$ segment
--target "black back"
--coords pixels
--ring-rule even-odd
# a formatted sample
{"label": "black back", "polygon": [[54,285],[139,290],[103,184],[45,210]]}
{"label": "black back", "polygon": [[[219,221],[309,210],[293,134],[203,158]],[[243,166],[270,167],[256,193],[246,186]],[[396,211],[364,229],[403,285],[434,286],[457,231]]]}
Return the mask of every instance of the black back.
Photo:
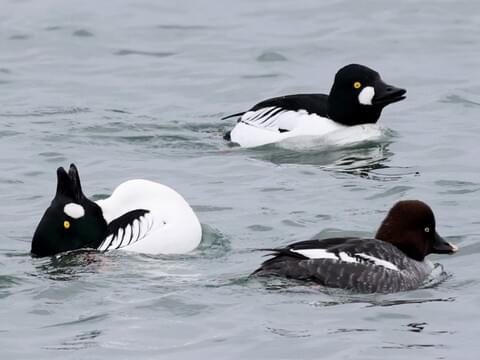
{"label": "black back", "polygon": [[328,117],[328,95],[322,94],[299,94],[295,95],[289,95],[268,99],[257,104],[248,111],[254,111],[269,107],[277,107],[286,110],[290,110],[294,111],[305,110],[309,113],[313,113],[323,117]]}

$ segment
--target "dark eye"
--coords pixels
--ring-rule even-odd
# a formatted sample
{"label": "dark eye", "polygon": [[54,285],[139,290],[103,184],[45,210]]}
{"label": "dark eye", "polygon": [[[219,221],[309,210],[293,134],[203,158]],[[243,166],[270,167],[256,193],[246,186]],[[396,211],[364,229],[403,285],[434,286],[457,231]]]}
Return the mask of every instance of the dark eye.
{"label": "dark eye", "polygon": [[427,227],[425,227],[424,231],[427,233],[431,232],[430,231],[430,229],[427,225]]}
{"label": "dark eye", "polygon": [[359,89],[362,85],[360,82],[356,81],[357,82],[354,82],[353,86],[355,89]]}

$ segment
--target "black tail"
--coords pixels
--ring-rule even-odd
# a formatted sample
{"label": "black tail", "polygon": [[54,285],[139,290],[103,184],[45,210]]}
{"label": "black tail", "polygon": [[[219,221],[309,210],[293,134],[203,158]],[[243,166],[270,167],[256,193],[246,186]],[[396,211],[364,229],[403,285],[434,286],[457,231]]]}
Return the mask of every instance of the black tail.
{"label": "black tail", "polygon": [[287,247],[284,248],[271,248],[255,249],[255,251],[265,251],[270,253],[263,255],[266,256],[270,256],[270,258],[266,260],[261,264],[259,268],[254,271],[251,275],[266,275],[279,274],[284,272],[286,270],[282,268],[291,261],[295,263],[299,260],[304,260],[309,258],[301,254],[293,252]]}
{"label": "black tail", "polygon": [[230,118],[242,116],[244,113],[245,115],[245,112],[242,112],[238,113],[226,116],[222,118],[221,119],[221,120],[225,120]]}

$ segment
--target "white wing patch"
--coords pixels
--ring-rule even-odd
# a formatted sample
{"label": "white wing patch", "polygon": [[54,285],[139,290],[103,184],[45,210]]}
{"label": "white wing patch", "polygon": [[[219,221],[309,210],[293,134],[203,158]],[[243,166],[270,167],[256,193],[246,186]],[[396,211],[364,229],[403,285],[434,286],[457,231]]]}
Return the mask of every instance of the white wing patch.
{"label": "white wing patch", "polygon": [[302,250],[290,250],[293,252],[298,253],[311,259],[326,259],[339,260],[339,258],[333,253],[329,252],[324,249],[304,249]]}
{"label": "white wing patch", "polygon": [[304,249],[300,250],[289,250],[291,251],[305,256],[310,259],[328,259],[350,263],[361,263],[370,262],[376,266],[381,266],[394,271],[400,271],[400,269],[394,264],[386,260],[380,259],[371,255],[361,253],[349,254],[345,252],[339,252],[338,255],[334,253],[328,251],[324,249]]}
{"label": "white wing patch", "polygon": [[103,251],[122,248],[135,243],[146,237],[152,228],[154,224],[152,215],[150,213],[146,213],[128,225],[124,228],[120,228],[115,234],[110,234],[102,243],[97,250]]}

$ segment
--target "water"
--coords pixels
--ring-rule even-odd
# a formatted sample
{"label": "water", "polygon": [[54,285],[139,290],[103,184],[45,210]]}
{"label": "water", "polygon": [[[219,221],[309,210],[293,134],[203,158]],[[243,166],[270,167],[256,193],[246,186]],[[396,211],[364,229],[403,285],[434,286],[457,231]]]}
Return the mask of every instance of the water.
{"label": "water", "polygon": [[[478,38],[480,3],[463,1],[405,1],[400,3],[335,1],[129,1],[103,2],[87,0],[80,2],[2,0],[0,6],[0,125],[0,346],[2,359],[131,359],[348,359],[369,358],[476,359],[478,352],[480,289],[477,264],[480,251],[480,190],[478,152],[480,85]],[[253,281],[246,278],[264,259],[257,248],[278,246],[319,235],[372,235],[390,207],[397,199],[418,198],[430,203],[436,213],[439,233],[462,248],[456,256],[431,256],[432,261],[441,262],[449,277],[417,291],[386,295],[353,295],[277,280]],[[32,233],[54,193],[56,167],[77,163],[86,193],[96,199],[109,194],[120,182],[133,177],[149,178],[174,187],[194,206],[204,227],[204,242],[199,250],[184,256],[149,256],[119,252],[105,254],[85,253],[54,259],[33,259],[28,255]],[[386,136],[379,141],[342,149],[326,147],[302,150],[271,146],[249,150],[229,146],[220,137],[234,122],[218,120],[224,115],[244,110],[259,100],[288,93],[329,91],[335,70],[350,62],[362,63],[380,71],[386,81],[408,89],[408,100],[388,107],[380,120]]]}

